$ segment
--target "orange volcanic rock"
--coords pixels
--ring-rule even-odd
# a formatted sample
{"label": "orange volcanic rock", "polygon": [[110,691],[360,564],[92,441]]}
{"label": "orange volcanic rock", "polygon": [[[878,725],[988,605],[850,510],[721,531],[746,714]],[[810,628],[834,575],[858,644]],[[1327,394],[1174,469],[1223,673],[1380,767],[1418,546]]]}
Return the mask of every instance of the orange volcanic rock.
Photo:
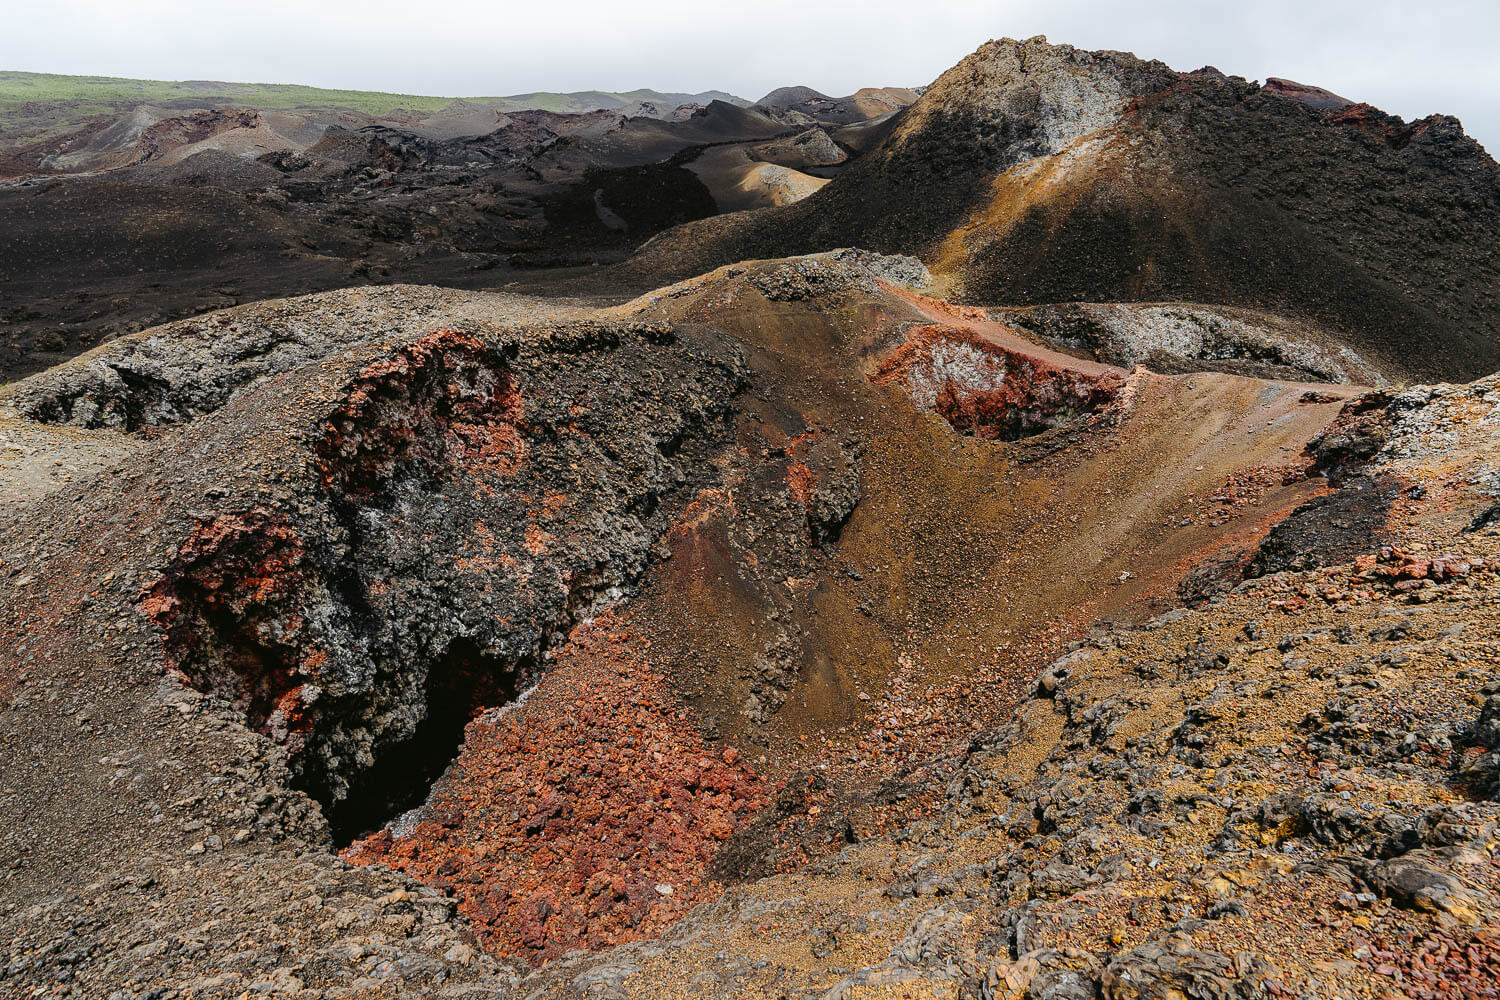
{"label": "orange volcanic rock", "polygon": [[[174,561],[141,596],[137,607],[164,632],[165,667],[195,685],[242,705],[251,726],[294,733],[299,735],[310,727],[306,684],[315,680],[326,654],[308,641],[297,601],[306,582],[302,565],[307,555],[294,529],[269,510],[257,509],[241,514],[223,514],[199,523],[180,548]],[[219,658],[199,656],[208,639],[209,621],[237,621],[229,651]]]}

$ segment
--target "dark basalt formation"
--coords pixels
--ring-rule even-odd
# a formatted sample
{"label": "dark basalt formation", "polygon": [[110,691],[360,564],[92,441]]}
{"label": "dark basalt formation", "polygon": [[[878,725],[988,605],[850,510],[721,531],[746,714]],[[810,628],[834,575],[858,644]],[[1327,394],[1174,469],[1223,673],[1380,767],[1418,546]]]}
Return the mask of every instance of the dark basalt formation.
{"label": "dark basalt formation", "polygon": [[[303,432],[281,423],[288,399],[265,403],[268,419],[311,445],[291,467],[295,500],[275,503],[211,486],[235,478],[210,464],[194,472],[213,498],[209,509],[160,511],[152,529],[171,554],[136,599],[139,610],[163,632],[166,668],[244,712],[248,725],[284,747],[297,784],[321,800],[339,826],[342,802],[391,756],[403,756],[433,712],[454,712],[448,697],[461,693],[456,732],[474,709],[501,704],[535,677],[551,643],[598,601],[631,585],[666,517],[713,477],[706,456],[722,444],[728,403],[743,382],[740,361],[722,345],[691,346],[669,325],[604,325],[595,323],[542,330],[523,342],[488,342],[460,331],[439,330],[360,367],[324,410],[299,402]],[[225,434],[256,439],[243,405],[200,417],[193,432],[223,448]]]}
{"label": "dark basalt formation", "polygon": [[[0,280],[6,281],[6,303],[0,303],[0,377],[29,373],[83,352],[97,343],[170,320],[250,301],[358,284],[435,281],[451,287],[485,288],[525,278],[550,287],[549,272],[619,260],[661,229],[768,197],[741,189],[754,169],[768,164],[801,182],[787,191],[811,190],[808,147],[791,141],[821,124],[866,122],[915,99],[909,92],[888,91],[871,100],[829,108],[830,120],[715,100],[669,108],[594,95],[562,113],[495,102],[379,117],[347,109],[312,106],[290,110],[214,106],[202,111],[190,96],[171,106],[123,105],[107,114],[66,101],[0,104]],[[833,176],[849,159],[844,150],[820,132],[819,177]],[[737,153],[729,167],[712,172],[692,169],[704,153]]]}

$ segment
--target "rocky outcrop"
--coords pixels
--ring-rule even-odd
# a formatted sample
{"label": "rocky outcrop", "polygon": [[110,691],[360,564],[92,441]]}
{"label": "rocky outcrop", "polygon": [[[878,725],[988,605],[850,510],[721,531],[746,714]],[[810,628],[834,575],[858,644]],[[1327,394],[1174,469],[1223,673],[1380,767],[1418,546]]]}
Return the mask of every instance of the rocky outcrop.
{"label": "rocky outcrop", "polygon": [[194,144],[231,130],[262,128],[267,124],[261,114],[253,109],[220,108],[185,116],[162,119],[144,130],[136,145],[136,162],[148,162],[173,153],[182,147]]}
{"label": "rocky outcrop", "polygon": [[797,170],[836,166],[847,161],[848,155],[820,128],[813,128],[789,138],[753,146],[753,153],[760,159]]}
{"label": "rocky outcrop", "polygon": [[471,294],[420,286],[392,286],[323,293],[290,300],[254,304],[214,314],[211,318],[179,321],[123,337],[84,356],[4,388],[0,397],[33,422],[149,433],[189,421],[220,408],[246,386],[320,359],[335,351],[393,335],[421,336],[439,325],[438,318],[493,332],[518,323],[530,312],[527,300]]}
{"label": "rocky outcrop", "polygon": [[1404,488],[1399,481],[1359,476],[1344,480],[1336,490],[1308,501],[1275,526],[1261,542],[1245,572],[1250,577],[1288,570],[1304,570],[1347,561],[1390,540],[1389,517]]}
{"label": "rocky outcrop", "polygon": [[1339,109],[1345,108],[1354,103],[1321,87],[1304,85],[1290,80],[1269,76],[1262,85],[1268,93],[1272,93],[1299,101],[1320,110]]}
{"label": "rocky outcrop", "polygon": [[1061,366],[1049,360],[1005,348],[966,329],[934,325],[911,327],[904,342],[884,360],[870,378],[877,384],[900,384],[920,408],[935,410],[957,431],[986,439],[1015,440],[1056,428],[1080,426],[1115,403],[1126,385],[1122,375],[1107,371],[1087,371]]}
{"label": "rocky outcrop", "polygon": [[1184,304],[1070,303],[1014,309],[992,309],[992,316],[1051,344],[1089,354],[1105,363],[1128,368],[1141,364],[1166,373],[1212,370],[1263,378],[1381,385],[1385,378],[1349,348],[1340,346],[1327,332],[1267,313]]}
{"label": "rocky outcrop", "polygon": [[920,262],[912,258],[885,256],[847,247],[825,255],[810,256],[781,263],[767,270],[756,270],[749,276],[748,282],[772,302],[791,302],[848,292],[874,292],[880,279],[908,285],[925,285],[931,278]]}
{"label": "rocky outcrop", "polygon": [[[143,590],[138,607],[164,631],[167,665],[195,686],[239,706],[251,726],[285,746],[297,781],[325,804],[338,833],[349,836],[424,790],[453,754],[465,723],[483,708],[504,704],[535,679],[554,637],[622,592],[640,573],[675,496],[689,496],[704,480],[706,452],[717,447],[741,373],[735,360],[690,355],[669,326],[558,328],[533,344],[496,344],[453,330],[439,331],[380,355],[353,375],[313,436],[307,464],[317,486],[296,508],[216,504],[220,512],[198,515],[163,572]],[[625,377],[631,366],[670,356],[672,376]]]}

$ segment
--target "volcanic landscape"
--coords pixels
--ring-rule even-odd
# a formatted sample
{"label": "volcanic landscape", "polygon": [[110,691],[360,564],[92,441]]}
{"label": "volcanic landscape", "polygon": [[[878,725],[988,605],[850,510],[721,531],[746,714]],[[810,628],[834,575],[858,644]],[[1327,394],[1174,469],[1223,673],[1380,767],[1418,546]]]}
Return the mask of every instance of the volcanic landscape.
{"label": "volcanic landscape", "polygon": [[724,93],[539,94],[446,101],[244,85],[0,76],[0,997],[145,999],[262,997],[1147,1000],[1500,998],[1500,166],[1449,116],[1407,121],[1317,87],[1077,49],[1040,39],[989,41],[926,87],[873,86],[841,98],[793,85],[752,102]]}

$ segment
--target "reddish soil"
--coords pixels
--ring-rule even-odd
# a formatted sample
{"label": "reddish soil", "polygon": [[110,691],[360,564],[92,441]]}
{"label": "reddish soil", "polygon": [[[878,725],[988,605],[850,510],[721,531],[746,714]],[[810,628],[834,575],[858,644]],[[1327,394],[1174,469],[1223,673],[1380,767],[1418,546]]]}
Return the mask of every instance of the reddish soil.
{"label": "reddish soil", "polygon": [[[1112,371],[1094,372],[1083,369],[1070,359],[1067,368],[1045,358],[1029,344],[1025,353],[1002,345],[995,336],[984,337],[975,326],[932,325],[914,328],[904,343],[882,362],[870,379],[877,384],[910,383],[917,379],[941,379],[933,408],[957,430],[984,439],[1012,440],[1043,430],[1073,417],[1100,411],[1116,400],[1125,384],[1124,377]],[[985,367],[954,371],[939,354],[963,344],[985,359]]]}
{"label": "reddish soil", "polygon": [[224,132],[239,128],[253,129],[265,123],[261,115],[257,110],[224,108],[175,118],[165,119],[149,127],[142,133],[137,145],[138,161],[154,160],[170,153],[183,146],[199,142]]}
{"label": "reddish soil", "polygon": [[578,629],[531,697],[513,709],[488,713],[469,725],[461,754],[409,835],[396,839],[387,829],[354,844],[343,855],[356,864],[384,863],[455,894],[484,944],[497,954],[537,963],[576,948],[598,948],[658,933],[698,903],[717,896],[721,887],[708,876],[708,865],[721,844],[768,802],[773,789],[730,748],[712,751],[672,700],[664,675],[650,657],[650,646],[626,619],[608,615]]}

